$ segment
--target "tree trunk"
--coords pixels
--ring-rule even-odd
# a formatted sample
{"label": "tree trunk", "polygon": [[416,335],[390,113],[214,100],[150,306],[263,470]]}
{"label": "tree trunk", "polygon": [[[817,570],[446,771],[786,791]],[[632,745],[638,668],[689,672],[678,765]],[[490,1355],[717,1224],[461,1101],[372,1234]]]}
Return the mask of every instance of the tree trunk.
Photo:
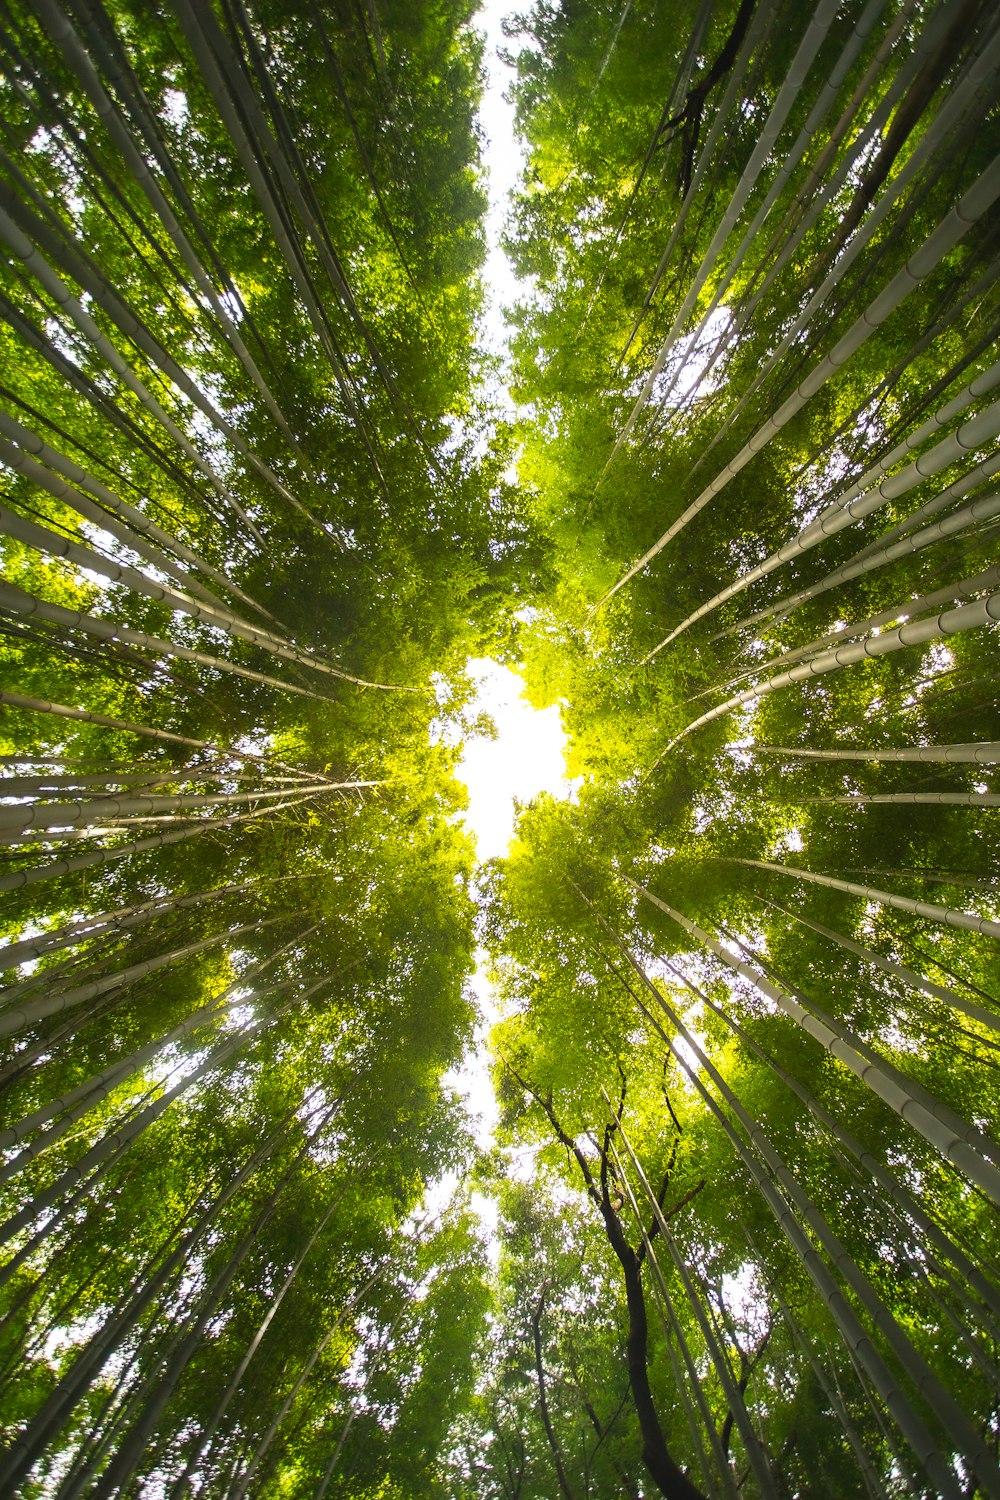
{"label": "tree trunk", "polygon": [[[792,1176],[758,1124],[741,1105],[676,1012],[649,982],[660,1006],[736,1116],[765,1163],[759,1162],[685,1057],[657,1021],[659,1034],[727,1135],[837,1323],[849,1348],[860,1360],[893,1417],[946,1500],[960,1500],[952,1469],[900,1390],[897,1380],[875,1349],[870,1338],[796,1219],[796,1211],[812,1230],[896,1350],[918,1388],[933,1387],[938,1410],[956,1418],[962,1441],[978,1474],[985,1473],[988,1493],[993,1494],[991,1469],[996,1474],[996,1466],[977,1435],[897,1325],[888,1310]],[[770,1177],[771,1172],[789,1199],[787,1203]]]}
{"label": "tree trunk", "polygon": [[[149,202],[224,332],[228,341],[282,429],[287,430],[287,424],[240,335],[171,209],[136,146],[127,127],[103,87],[91,60],[72,27],[54,0],[38,0],[38,11],[43,24],[62,54],[70,71],[76,75],[105,125],[129,172]],[[284,488],[267,467],[258,460],[253,465],[282,493]]]}

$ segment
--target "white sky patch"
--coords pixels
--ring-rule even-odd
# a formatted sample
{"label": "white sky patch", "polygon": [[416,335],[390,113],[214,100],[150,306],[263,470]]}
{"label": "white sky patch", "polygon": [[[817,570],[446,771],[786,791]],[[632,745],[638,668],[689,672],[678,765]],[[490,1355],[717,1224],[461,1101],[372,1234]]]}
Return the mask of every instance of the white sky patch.
{"label": "white sky patch", "polygon": [[921,664],[925,676],[937,675],[947,671],[955,666],[955,658],[953,652],[941,641],[931,643],[925,653]]}
{"label": "white sky patch", "polygon": [[672,358],[653,384],[653,400],[668,409],[682,406],[700,384],[704,395],[708,395],[716,389],[718,382],[715,372],[705,375],[717,345],[726,341],[733,319],[727,308],[715,308],[704,327],[677,340]]}
{"label": "white sky patch", "polygon": [[[544,789],[564,797],[572,790],[565,779],[564,737],[557,708],[536,712],[522,696],[523,683],[513,672],[488,659],[472,659],[467,668],[480,685],[472,713],[488,712],[499,731],[496,741],[482,738],[466,742],[457,773],[469,790],[469,808],[462,820],[475,839],[480,862],[507,852],[516,814],[514,799],[525,803]],[[514,13],[510,0],[485,0],[472,22],[485,36],[484,63],[487,79],[479,110],[479,123],[483,134],[482,161],[488,175],[489,203],[485,226],[487,253],[483,274],[486,297],[479,333],[488,350],[505,360],[508,337],[502,308],[515,302],[520,288],[499,242],[512,195],[524,166],[524,152],[514,130],[514,107],[502,97],[515,76],[497,52],[508,45],[501,26],[504,15]],[[477,968],[471,982],[482,1015],[472,1049],[463,1067],[448,1073],[443,1081],[463,1097],[472,1118],[477,1141],[484,1151],[491,1146],[499,1113],[489,1075],[488,1034],[498,1018],[498,1006],[485,972],[486,951],[476,951]],[[487,1249],[495,1263],[499,1250],[496,1234],[498,1211],[494,1200],[475,1192],[470,1200],[482,1223]],[[449,1195],[455,1188],[444,1181],[437,1191]],[[506,477],[513,483],[517,474],[510,472]]]}
{"label": "white sky patch", "polygon": [[[497,727],[497,740],[478,738],[467,741],[456,773],[469,789],[469,808],[462,819],[476,840],[479,861],[506,854],[515,823],[515,800],[524,804],[544,790],[565,798],[574,789],[566,777],[564,753],[565,739],[557,707],[535,711],[523,696],[524,683],[513,671],[489,659],[472,659],[467,666],[479,687],[470,713],[488,713]],[[462,1096],[471,1116],[477,1142],[484,1151],[492,1144],[498,1113],[489,1073],[488,1035],[499,1015],[496,999],[486,973],[487,952],[480,948],[476,954],[477,966],[471,982],[482,1015],[471,1052],[462,1068],[448,1072],[444,1081]],[[490,1198],[474,1193],[472,1203],[481,1220],[488,1249],[494,1256],[499,1252],[495,1237],[498,1210]]]}
{"label": "white sky patch", "polygon": [[726,752],[730,754],[736,766],[741,770],[746,770],[755,763],[753,753],[755,742],[752,736],[744,740],[729,743],[726,747]]}
{"label": "white sky patch", "polygon": [[714,818],[714,810],[703,803],[696,802],[692,806],[692,825],[695,833],[701,834],[710,826]]}
{"label": "white sky patch", "polygon": [[176,129],[181,130],[186,126],[190,117],[190,112],[186,95],[178,89],[171,88],[166,90],[163,98],[162,111],[165,116]]}
{"label": "white sky patch", "polygon": [[[484,1028],[477,1032],[475,1051],[463,1070],[451,1070],[444,1077],[444,1084],[457,1090],[463,1097],[470,1112],[476,1119],[475,1135],[480,1148],[487,1151],[492,1144],[498,1114],[495,1098],[489,1080]],[[450,1171],[428,1184],[422,1203],[403,1223],[403,1232],[412,1234],[428,1219],[443,1217],[461,1185],[458,1172]],[[499,1240],[497,1234],[500,1210],[494,1199],[478,1191],[472,1191],[469,1196],[470,1206],[479,1219],[486,1252],[494,1268],[499,1262]]]}
{"label": "white sky patch", "polygon": [[748,1261],[743,1263],[736,1274],[723,1276],[721,1283],[721,1292],[724,1303],[737,1324],[753,1331],[755,1337],[760,1337],[764,1331],[762,1324],[768,1301],[766,1290],[761,1281],[755,1263]]}
{"label": "white sky patch", "polygon": [[516,813],[515,800],[524,804],[545,790],[562,799],[570,795],[574,785],[567,779],[564,755],[565,739],[557,706],[535,711],[523,696],[523,682],[513,671],[488,659],[472,659],[467,668],[480,687],[471,711],[490,714],[498,730],[497,740],[478,738],[467,742],[456,773],[469,789],[469,807],[463,820],[477,843],[478,859],[483,862],[506,852],[513,830]]}
{"label": "white sky patch", "polygon": [[[701,1055],[710,1056],[709,1046],[706,1039],[691,1022],[691,1011],[684,1019],[691,1042],[682,1036],[675,1036],[672,1045],[678,1057],[695,1076],[700,1075],[702,1068]],[[684,1074],[684,1087],[689,1091],[696,1089],[693,1080]],[[698,1007],[692,1007],[693,1013]]]}
{"label": "white sky patch", "polygon": [[[449,1070],[442,1081],[461,1096],[470,1115],[470,1121],[477,1144],[483,1150],[491,1149],[499,1113],[489,1074],[488,1035],[499,1017],[499,1010],[494,993],[486,974],[487,952],[480,947],[476,951],[476,969],[470,983],[479,1007],[481,1020],[475,1031],[473,1046],[461,1068]],[[481,1195],[473,1193],[473,1204],[490,1230],[496,1227],[496,1206],[483,1199],[489,1206],[486,1211],[478,1200]]]}

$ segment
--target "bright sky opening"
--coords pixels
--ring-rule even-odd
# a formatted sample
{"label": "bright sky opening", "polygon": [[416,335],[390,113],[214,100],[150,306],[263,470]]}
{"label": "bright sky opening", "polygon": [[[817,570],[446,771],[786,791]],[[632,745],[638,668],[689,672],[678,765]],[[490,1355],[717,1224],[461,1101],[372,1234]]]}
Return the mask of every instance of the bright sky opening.
{"label": "bright sky opening", "polygon": [[[490,714],[498,732],[495,741],[483,737],[467,740],[456,774],[468,787],[469,807],[462,819],[475,839],[480,862],[507,853],[516,817],[516,803],[524,804],[545,790],[562,799],[572,794],[573,784],[567,780],[564,755],[565,739],[557,707],[535,711],[523,696],[524,682],[511,670],[489,659],[472,659],[467,666],[479,689],[471,710]],[[450,1078],[479,1120],[478,1138],[483,1146],[489,1145],[496,1116],[495,1102],[489,1080],[486,1040],[499,1012],[485,970],[486,951],[477,950],[477,968],[471,982],[483,1015],[473,1051],[464,1067]]]}
{"label": "bright sky opening", "polygon": [[525,803],[544,790],[564,799],[572,788],[567,780],[564,756],[565,739],[557,706],[537,711],[522,697],[524,683],[513,671],[488,659],[472,659],[467,668],[480,685],[473,711],[488,713],[497,727],[498,739],[477,738],[467,741],[456,773],[469,789],[469,807],[463,820],[476,839],[478,858],[482,862],[507,851],[516,815],[515,801]]}
{"label": "bright sky opening", "polygon": [[[516,818],[515,800],[525,804],[541,791],[568,796],[564,757],[565,740],[557,707],[537,712],[522,696],[524,684],[514,672],[489,659],[472,659],[467,668],[480,687],[472,713],[488,712],[497,728],[497,739],[468,739],[456,773],[467,786],[470,804],[462,820],[475,839],[480,862],[506,853]],[[513,75],[497,54],[506,43],[501,20],[511,9],[510,0],[485,0],[473,23],[485,35],[484,66],[487,77],[478,115],[483,135],[482,160],[488,174],[489,206],[486,221],[487,258],[482,272],[487,301],[479,329],[491,351],[503,357],[507,348],[503,307],[515,301],[518,283],[499,243],[511,196],[524,165],[524,154],[514,129],[514,109],[503,97]],[[485,970],[486,952],[478,950],[472,982],[482,1016],[472,1050],[463,1066],[444,1080],[461,1093],[475,1122],[476,1137],[483,1150],[491,1146],[498,1113],[489,1073],[488,1035],[499,1013]],[[472,1202],[480,1218],[492,1259],[499,1251],[495,1236],[498,1213],[494,1200],[474,1192]],[[428,1204],[451,1195],[456,1185],[445,1179],[428,1197]]]}
{"label": "bright sky opening", "polygon": [[[467,667],[479,690],[471,711],[489,713],[497,728],[496,740],[479,737],[467,741],[456,773],[469,789],[469,807],[463,819],[475,839],[480,862],[506,853],[514,827],[517,802],[524,804],[544,790],[562,798],[572,794],[572,784],[567,780],[564,755],[565,739],[557,706],[538,712],[523,697],[524,682],[511,670],[489,659],[472,659]],[[486,952],[477,950],[477,968],[471,982],[482,1016],[472,1050],[462,1068],[449,1074],[445,1080],[461,1093],[475,1122],[477,1141],[485,1150],[491,1145],[498,1112],[489,1076],[488,1035],[499,1014],[485,969]],[[494,1236],[497,1219],[496,1204],[478,1192],[472,1197],[493,1255],[497,1252]],[[448,1192],[447,1183],[441,1183],[439,1191]]]}

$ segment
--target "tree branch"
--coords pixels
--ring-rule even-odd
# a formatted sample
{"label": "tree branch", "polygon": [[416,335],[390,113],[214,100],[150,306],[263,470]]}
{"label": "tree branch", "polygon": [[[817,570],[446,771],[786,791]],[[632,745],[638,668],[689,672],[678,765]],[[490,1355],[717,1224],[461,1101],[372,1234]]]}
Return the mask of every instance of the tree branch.
{"label": "tree branch", "polygon": [[694,158],[699,140],[704,109],[709,93],[734,64],[756,6],[756,0],[743,0],[726,42],[707,72],[690,87],[680,110],[659,126],[653,146],[653,150],[665,148],[678,128],[682,131],[683,152],[677,181],[683,198],[687,196],[691,185]]}
{"label": "tree branch", "polygon": [[574,1157],[584,1179],[588,1194],[594,1202],[603,1212],[604,1206],[602,1195],[597,1188],[589,1164],[573,1138],[569,1137],[555,1115],[550,1091],[547,1097],[543,1098],[533,1086],[518,1073],[508,1058],[502,1057],[504,1064],[510,1073],[543,1110],[560,1142]]}

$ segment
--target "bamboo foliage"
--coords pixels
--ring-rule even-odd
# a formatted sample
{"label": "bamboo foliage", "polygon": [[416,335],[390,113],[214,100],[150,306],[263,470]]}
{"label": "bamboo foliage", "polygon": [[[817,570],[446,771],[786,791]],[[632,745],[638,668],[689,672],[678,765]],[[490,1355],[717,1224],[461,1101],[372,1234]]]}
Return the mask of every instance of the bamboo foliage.
{"label": "bamboo foliage", "polygon": [[[992,215],[997,16],[989,6],[855,6],[834,13],[805,73],[815,16],[802,10],[778,45],[759,8],[737,54],[725,51],[737,7],[719,17],[704,51],[738,72],[745,128],[721,87],[680,147],[693,171],[690,200],[662,174],[656,195],[641,178],[623,224],[620,193],[663,106],[646,62],[656,22],[623,27],[602,82],[616,125],[571,144],[565,126],[599,62],[577,18],[531,19],[519,88],[530,160],[511,235],[521,271],[536,278],[513,340],[517,391],[524,404],[522,474],[557,541],[558,595],[523,632],[529,691],[537,705],[561,704],[575,795],[524,810],[510,855],[491,874],[489,920],[504,1007],[497,1031],[504,1142],[536,1148],[535,1192],[574,1180],[546,1145],[552,1120],[597,1163],[610,1117],[621,1186],[647,1250],[649,1291],[663,1311],[657,1407],[668,1443],[709,1496],[727,1494],[734,1475],[712,1460],[727,1433],[741,1493],[768,1493],[751,1448],[788,1492],[985,1495],[998,1490],[993,1393],[998,1274],[992,1230],[998,1191],[994,733],[996,728],[996,246]],[[551,185],[562,152],[576,163],[572,204]],[[613,1275],[594,1225],[591,1275]],[[533,1277],[557,1277],[561,1261],[549,1250]],[[773,138],[766,133],[779,99],[789,112]],[[513,1217],[509,1244],[532,1275]],[[569,1413],[557,1438],[565,1454],[575,1434]],[[677,1221],[666,1210],[696,1194]]]}
{"label": "bamboo foliage", "polygon": [[[308,8],[146,9],[55,1],[5,9],[0,26],[0,280],[2,525],[3,949],[0,1378],[3,1489],[121,1496],[161,1484],[179,1494],[283,1487],[311,1433],[304,1484],[342,1486],[360,1463],[377,1485],[406,1464],[428,1473],[444,1434],[418,1447],[412,1410],[428,1403],[421,1356],[384,1342],[400,1316],[448,1367],[452,1405],[470,1388],[472,1341],[453,1351],[444,1309],[461,1296],[472,1337],[486,1306],[473,1220],[460,1198],[422,1238],[408,1228],[427,1182],[470,1150],[443,1080],[472,1022],[463,983],[471,963],[470,847],[458,826],[449,750],[429,739],[441,698],[463,699],[462,663],[514,561],[536,545],[503,484],[504,440],[484,454],[470,355],[482,245],[473,116],[478,54],[462,5],[392,15],[371,62],[368,22],[321,16],[341,99],[333,120]],[[359,1393],[394,1420],[350,1422],[331,1466],[325,1431],[345,1428]],[[437,560],[459,537],[464,568],[447,574]],[[398,287],[403,244],[410,296]]]}
{"label": "bamboo foliage", "polygon": [[[483,60],[469,3],[194,1],[9,0],[0,16],[0,658],[0,1099],[0,1488],[24,1495],[509,1500],[566,1497],[999,1496],[996,1339],[1000,1334],[996,816],[998,564],[998,10],[986,0],[821,0],[807,8],[738,0],[535,5],[507,22],[517,119],[529,156],[505,235],[523,292],[509,319],[509,414],[482,349],[483,188],[474,115]],[[521,665],[533,705],[561,707],[573,794],[526,803],[508,856],[475,870],[454,769],[476,720],[466,662],[491,653]],[[492,1147],[476,1147],[453,1073],[476,1031],[468,977],[483,942],[500,1006],[491,1042],[499,1121]],[[490,1259],[471,1189],[494,1198],[499,1249]]]}

